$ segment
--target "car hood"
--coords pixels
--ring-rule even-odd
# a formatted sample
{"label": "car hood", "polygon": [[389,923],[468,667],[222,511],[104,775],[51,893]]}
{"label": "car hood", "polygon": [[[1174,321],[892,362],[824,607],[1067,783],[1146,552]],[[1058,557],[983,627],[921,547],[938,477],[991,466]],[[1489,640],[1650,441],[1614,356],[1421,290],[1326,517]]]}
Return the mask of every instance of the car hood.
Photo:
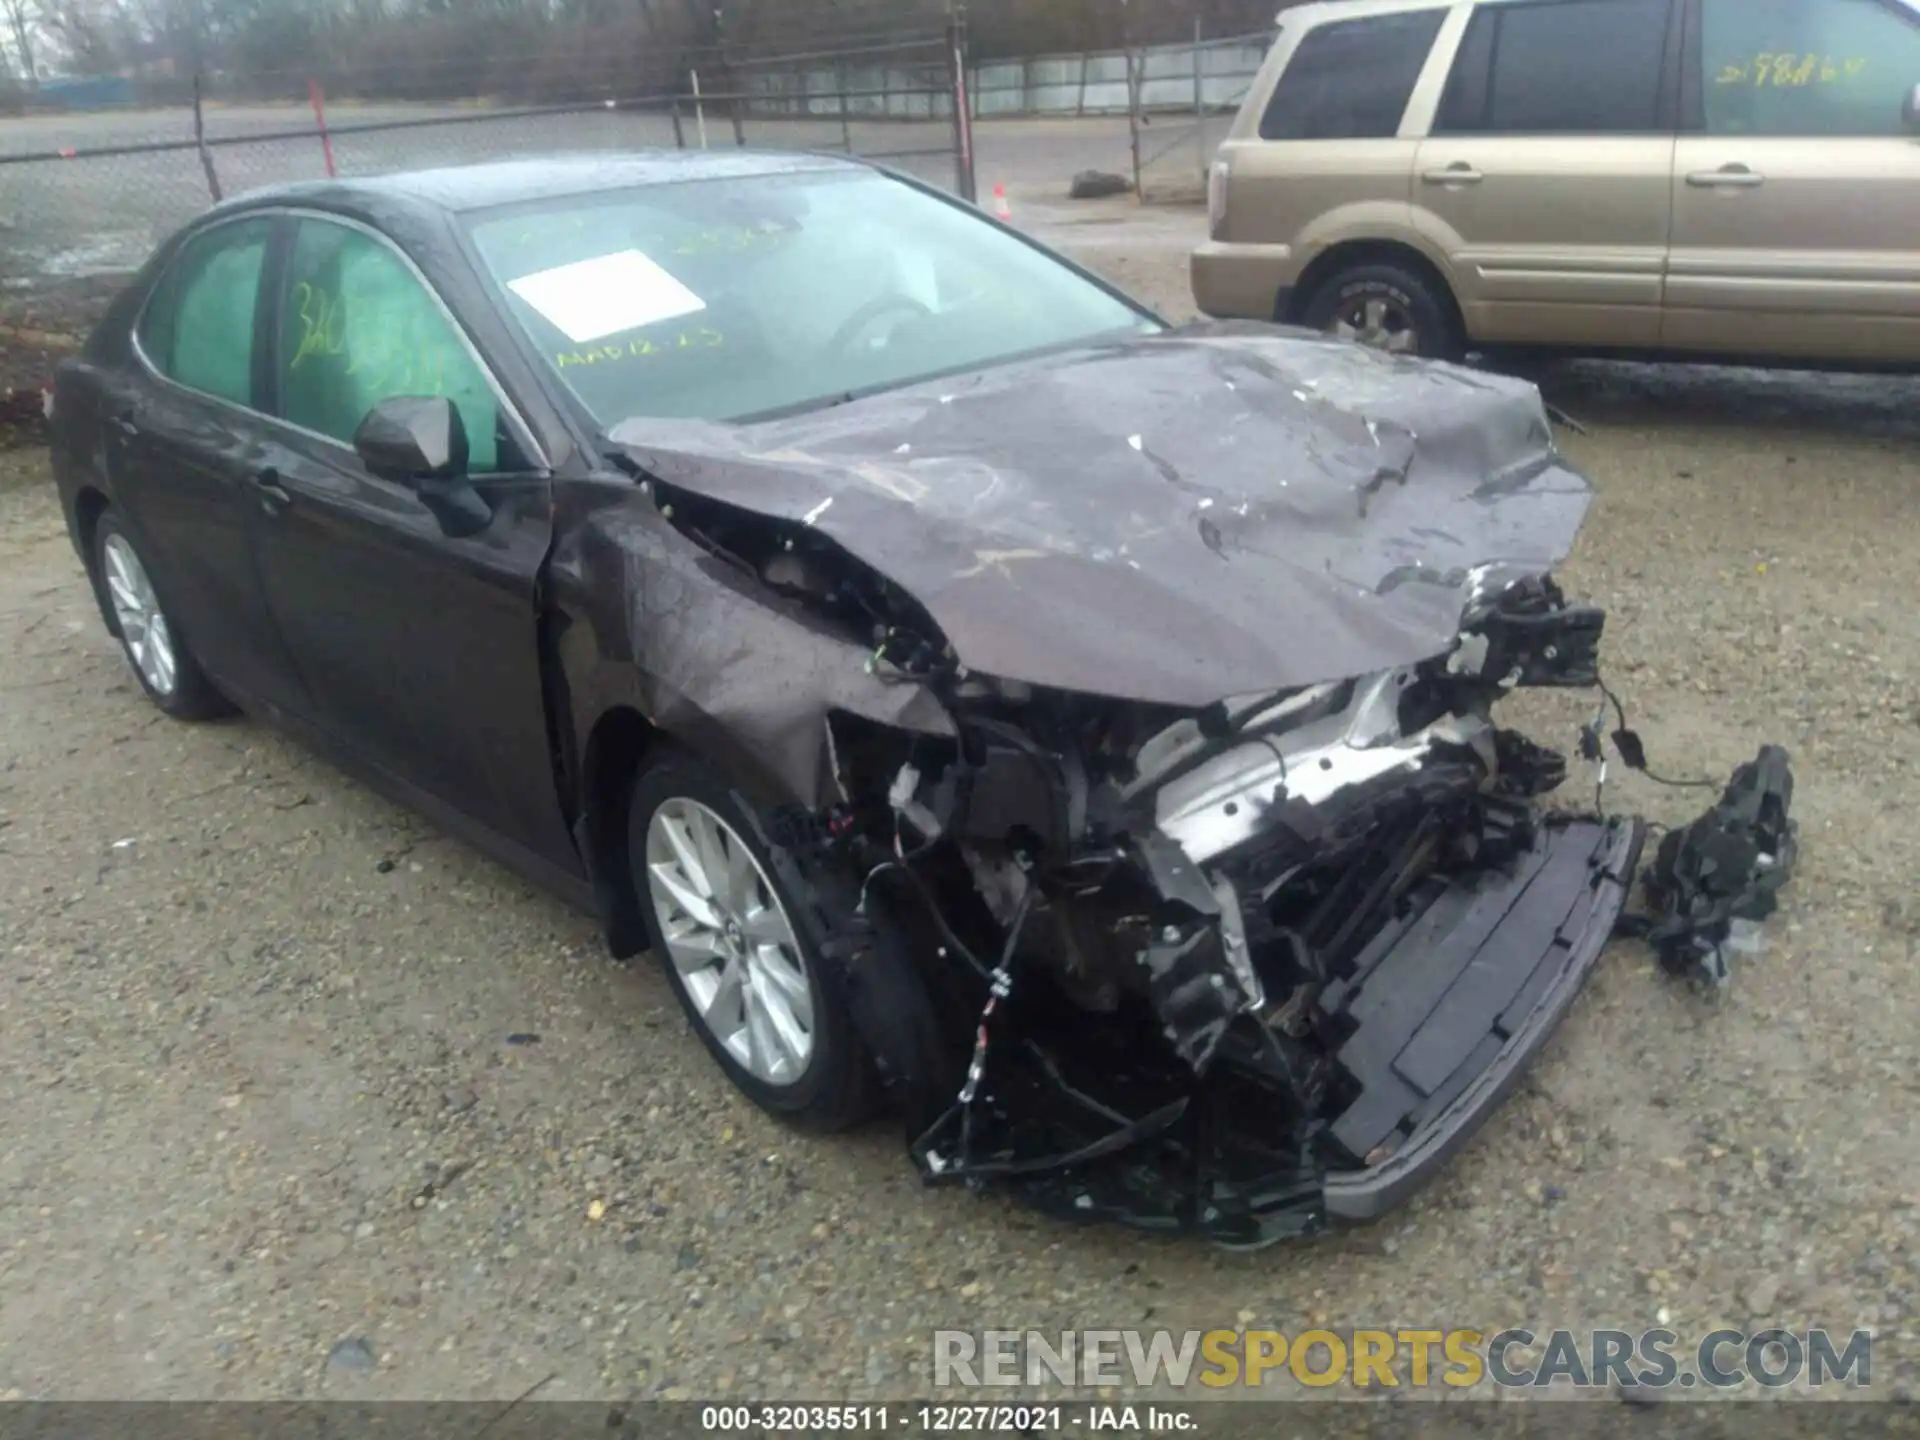
{"label": "car hood", "polygon": [[1106,343],[884,393],[786,419],[746,424],[642,420],[625,422],[611,437],[643,472],[671,486],[777,520],[810,527],[920,601],[966,667],[1008,680],[1185,707],[1357,675],[1442,655],[1456,642],[1465,612],[1513,577],[1547,570],[1566,557],[1592,496],[1588,482],[1560,461],[1539,394],[1531,384],[1261,325],[1207,325]]}

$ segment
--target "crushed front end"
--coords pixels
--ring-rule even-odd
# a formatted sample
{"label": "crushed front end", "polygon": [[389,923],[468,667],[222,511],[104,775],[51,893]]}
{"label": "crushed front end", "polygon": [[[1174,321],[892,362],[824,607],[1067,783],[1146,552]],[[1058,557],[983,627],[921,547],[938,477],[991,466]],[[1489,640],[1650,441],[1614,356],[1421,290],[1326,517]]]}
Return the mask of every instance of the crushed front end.
{"label": "crushed front end", "polygon": [[911,1119],[915,1158],[931,1181],[996,1180],[1065,1215],[1204,1232],[1223,1244],[1250,1246],[1381,1213],[1422,1183],[1497,1104],[1562,1016],[1616,923],[1643,843],[1639,821],[1547,812],[1538,801],[1567,777],[1566,759],[1497,724],[1492,709],[1516,685],[1593,686],[1603,615],[1565,602],[1549,580],[1530,576],[1475,604],[1451,653],[1411,666],[1179,714],[956,674],[944,687],[959,733],[952,745],[841,725],[834,750],[844,802],[827,828],[864,879],[835,951],[857,997],[884,971],[914,972],[928,986],[931,1025],[903,1026],[898,1005],[868,1004],[860,1019]]}
{"label": "crushed front end", "polygon": [[[1567,779],[1569,759],[1498,723],[1498,701],[1520,687],[1599,688],[1603,614],[1568,602],[1548,576],[1568,556],[1593,491],[1557,452],[1539,393],[1526,383],[1259,327],[1201,327],[1104,345],[743,427],[634,422],[613,436],[647,506],[607,548],[635,558],[635,658],[659,695],[648,714],[695,717],[782,796],[792,823],[782,839],[820,905],[826,965],[907,1124],[914,1156],[931,1182],[1000,1182],[1065,1215],[1200,1232],[1246,1247],[1381,1213],[1429,1177],[1493,1109],[1559,1022],[1621,916],[1643,843],[1641,822],[1544,802]],[[1714,970],[1739,923],[1765,915],[1794,855],[1785,757],[1765,751],[1711,813],[1663,846],[1649,872],[1647,935],[1676,969]],[[1620,758],[1644,769],[1643,751],[1615,700]],[[1598,762],[1606,740],[1599,718],[1581,734],[1579,758]]]}

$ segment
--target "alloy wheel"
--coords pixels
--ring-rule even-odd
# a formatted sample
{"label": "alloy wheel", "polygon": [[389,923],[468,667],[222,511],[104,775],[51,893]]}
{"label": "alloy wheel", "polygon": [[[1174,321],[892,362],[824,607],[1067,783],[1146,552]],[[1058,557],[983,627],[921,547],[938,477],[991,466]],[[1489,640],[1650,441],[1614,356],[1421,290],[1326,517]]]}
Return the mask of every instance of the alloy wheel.
{"label": "alloy wheel", "polygon": [[755,1078],[775,1088],[795,1084],[805,1073],[814,1051],[814,986],[791,920],[764,870],[741,836],[713,810],[695,800],[678,796],[661,802],[648,823],[645,874],[660,933],[696,1017],[735,1061]]}
{"label": "alloy wheel", "polygon": [[116,532],[107,537],[103,546],[105,579],[115,616],[130,662],[147,685],[159,696],[171,697],[177,683],[177,662],[172,634],[146,570],[132,544]]}
{"label": "alloy wheel", "polygon": [[1420,349],[1418,329],[1406,308],[1390,298],[1378,295],[1363,295],[1343,303],[1328,328],[1330,335],[1391,353],[1418,354]]}

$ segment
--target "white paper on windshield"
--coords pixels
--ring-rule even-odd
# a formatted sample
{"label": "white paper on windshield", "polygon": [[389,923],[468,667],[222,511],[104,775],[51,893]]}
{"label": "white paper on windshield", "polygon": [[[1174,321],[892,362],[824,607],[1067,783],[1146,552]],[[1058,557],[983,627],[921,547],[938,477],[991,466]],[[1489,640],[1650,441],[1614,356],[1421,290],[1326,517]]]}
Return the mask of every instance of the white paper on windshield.
{"label": "white paper on windshield", "polygon": [[539,272],[511,281],[509,287],[574,343],[583,343],[706,310],[706,303],[641,251],[631,249]]}
{"label": "white paper on windshield", "polygon": [[912,299],[930,314],[939,314],[943,310],[939,275],[931,255],[925,252],[897,256],[900,293]]}

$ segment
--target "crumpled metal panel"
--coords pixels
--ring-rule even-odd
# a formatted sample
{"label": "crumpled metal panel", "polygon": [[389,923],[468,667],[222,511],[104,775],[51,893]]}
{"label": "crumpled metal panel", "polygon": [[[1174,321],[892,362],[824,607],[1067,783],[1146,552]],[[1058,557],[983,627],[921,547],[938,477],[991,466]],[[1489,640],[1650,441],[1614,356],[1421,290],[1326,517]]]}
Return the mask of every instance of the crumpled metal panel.
{"label": "crumpled metal panel", "polygon": [[614,433],[638,465],[669,484],[770,517],[809,525],[921,601],[969,668],[1003,678],[1181,707],[1367,673],[1444,654],[1490,574],[1542,572],[1565,558],[1592,497],[1588,481],[1562,463],[1533,385],[1262,325],[1207,325],[1133,338],[874,396],[792,418],[742,425],[634,420]]}
{"label": "crumpled metal panel", "polygon": [[836,800],[828,718],[840,711],[906,731],[944,737],[954,734],[951,718],[928,690],[917,684],[889,684],[867,672],[865,652],[797,605],[782,599],[683,536],[629,485],[568,481],[557,487],[556,529],[561,538],[550,562],[551,581],[563,606],[586,622],[561,639],[564,671],[578,717],[597,716],[615,704],[630,704],[659,729],[713,759],[730,776],[768,800],[820,809]]}

